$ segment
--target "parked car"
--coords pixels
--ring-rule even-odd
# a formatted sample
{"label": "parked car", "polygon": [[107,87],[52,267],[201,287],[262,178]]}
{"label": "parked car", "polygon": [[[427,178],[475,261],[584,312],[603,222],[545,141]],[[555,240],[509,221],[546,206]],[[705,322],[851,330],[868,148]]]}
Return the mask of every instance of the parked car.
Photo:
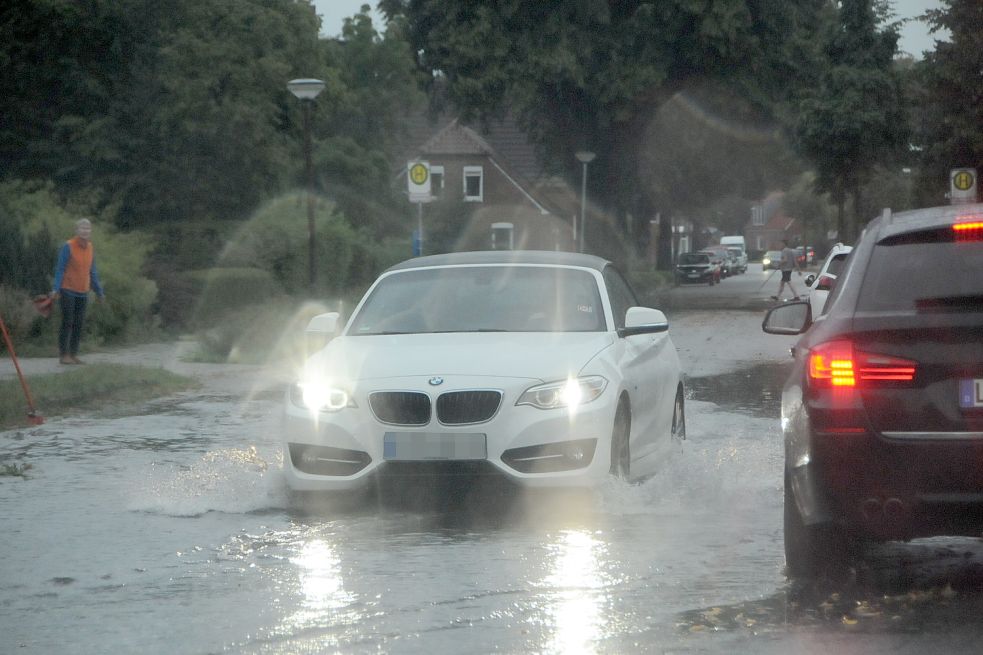
{"label": "parked car", "polygon": [[419,257],[389,268],[373,283],[338,336],[339,314],[327,313],[314,318],[309,332],[334,337],[307,360],[302,374],[285,396],[283,429],[285,478],[293,490],[346,491],[364,487],[377,476],[386,476],[400,484],[453,474],[496,475],[527,487],[588,487],[609,477],[638,478],[654,474],[675,442],[685,436],[684,397],[678,355],[669,335],[667,317],[659,310],[640,306],[630,286],[609,262],[594,256],[557,252],[487,251]]}
{"label": "parked car", "polygon": [[782,252],[777,250],[766,251],[762,259],[762,265],[764,270],[775,269],[779,269],[781,262]]}
{"label": "parked car", "polygon": [[823,263],[818,275],[811,274],[806,277],[805,281],[809,288],[808,295],[813,320],[821,316],[829,294],[833,288],[836,280],[846,261],[848,254],[852,251],[852,247],[837,242],[832,248]]}
{"label": "parked car", "polygon": [[728,251],[730,254],[734,269],[738,273],[745,273],[747,268],[747,256],[741,247],[729,246]]}
{"label": "parked car", "polygon": [[711,253],[695,252],[681,254],[675,268],[675,284],[696,283],[705,283],[711,286],[720,281],[720,265],[711,260]]}
{"label": "parked car", "polygon": [[868,225],[847,260],[830,297],[824,320],[812,324],[810,302],[796,302],[778,306],[767,313],[762,329],[775,334],[804,334],[794,347],[795,365],[783,389],[781,422],[785,446],[785,552],[789,574],[810,577],[840,567],[866,542],[938,536],[980,536],[983,495],[983,305],[983,205],[945,207],[882,215]]}
{"label": "parked car", "polygon": [[720,279],[725,278],[731,275],[734,266],[731,260],[731,256],[727,248],[718,246],[709,246],[698,251],[709,254],[711,259],[720,269]]}

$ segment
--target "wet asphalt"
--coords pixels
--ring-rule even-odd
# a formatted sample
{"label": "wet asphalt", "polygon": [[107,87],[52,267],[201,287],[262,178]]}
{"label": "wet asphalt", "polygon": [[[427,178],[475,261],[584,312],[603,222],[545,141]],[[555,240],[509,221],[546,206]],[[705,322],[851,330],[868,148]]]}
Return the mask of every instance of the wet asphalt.
{"label": "wet asphalt", "polygon": [[[367,496],[337,500],[290,496],[282,480],[277,393],[245,395],[220,383],[123,412],[54,418],[44,426],[0,432],[0,463],[25,467],[23,476],[0,476],[0,652],[283,653],[487,653],[870,653],[979,652],[983,621],[983,546],[978,539],[941,539],[870,547],[840,579],[806,583],[785,578],[782,548],[782,454],[778,424],[781,387],[790,365],[787,338],[760,335],[763,272],[752,270],[717,287],[676,290],[666,308],[687,374],[687,438],[657,476],[637,485],[611,481],[594,493],[528,494],[501,484],[429,483],[412,494],[382,489]],[[739,308],[720,306],[729,293]]]}

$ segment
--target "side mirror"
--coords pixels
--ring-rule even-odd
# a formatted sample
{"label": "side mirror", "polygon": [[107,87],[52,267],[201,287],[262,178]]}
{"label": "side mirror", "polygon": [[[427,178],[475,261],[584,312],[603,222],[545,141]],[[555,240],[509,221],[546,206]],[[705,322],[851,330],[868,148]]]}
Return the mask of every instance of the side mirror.
{"label": "side mirror", "polygon": [[816,278],[816,274],[809,274],[805,279],[805,284],[810,287],[811,287]]}
{"label": "side mirror", "polygon": [[322,348],[336,335],[339,328],[339,320],[340,314],[337,312],[330,312],[314,316],[309,322],[305,332],[305,341],[308,353],[313,353]]}
{"label": "side mirror", "polygon": [[802,334],[811,324],[812,320],[810,303],[805,301],[786,303],[773,308],[767,313],[762,324],[763,331],[770,334],[789,335]]}
{"label": "side mirror", "polygon": [[624,337],[652,333],[667,332],[669,327],[668,320],[662,311],[655,309],[643,307],[632,307],[627,310],[625,321],[625,327],[618,330],[619,337]]}

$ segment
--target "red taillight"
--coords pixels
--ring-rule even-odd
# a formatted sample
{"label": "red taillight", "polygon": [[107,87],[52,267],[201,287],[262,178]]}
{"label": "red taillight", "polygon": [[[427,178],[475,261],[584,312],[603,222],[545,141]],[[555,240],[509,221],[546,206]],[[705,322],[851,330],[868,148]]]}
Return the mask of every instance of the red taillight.
{"label": "red taillight", "polygon": [[829,291],[832,290],[835,283],[836,278],[826,275],[822,275],[818,280],[816,287],[817,290]]}
{"label": "red taillight", "polygon": [[835,341],[819,345],[811,350],[809,354],[808,374],[811,382],[820,386],[845,387],[862,386],[866,383],[891,382],[913,382],[917,367],[917,362],[895,357],[862,352],[855,349],[850,341]]}
{"label": "red taillight", "polygon": [[953,224],[952,228],[957,241],[978,241],[983,240],[983,221],[975,220],[977,221],[967,221]]}

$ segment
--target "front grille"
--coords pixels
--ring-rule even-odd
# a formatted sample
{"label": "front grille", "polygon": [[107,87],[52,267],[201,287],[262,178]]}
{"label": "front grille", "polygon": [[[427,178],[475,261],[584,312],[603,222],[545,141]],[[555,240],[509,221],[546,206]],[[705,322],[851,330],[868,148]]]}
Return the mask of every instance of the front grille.
{"label": "front grille", "polygon": [[430,421],[431,404],[430,399],[426,394],[417,392],[385,391],[370,394],[369,399],[371,409],[379,421],[387,424],[416,426],[425,425]]}
{"label": "front grille", "polygon": [[502,399],[502,392],[493,390],[479,390],[471,391],[448,392],[437,398],[437,417],[442,424],[451,425],[480,423],[491,419],[497,411]]}

